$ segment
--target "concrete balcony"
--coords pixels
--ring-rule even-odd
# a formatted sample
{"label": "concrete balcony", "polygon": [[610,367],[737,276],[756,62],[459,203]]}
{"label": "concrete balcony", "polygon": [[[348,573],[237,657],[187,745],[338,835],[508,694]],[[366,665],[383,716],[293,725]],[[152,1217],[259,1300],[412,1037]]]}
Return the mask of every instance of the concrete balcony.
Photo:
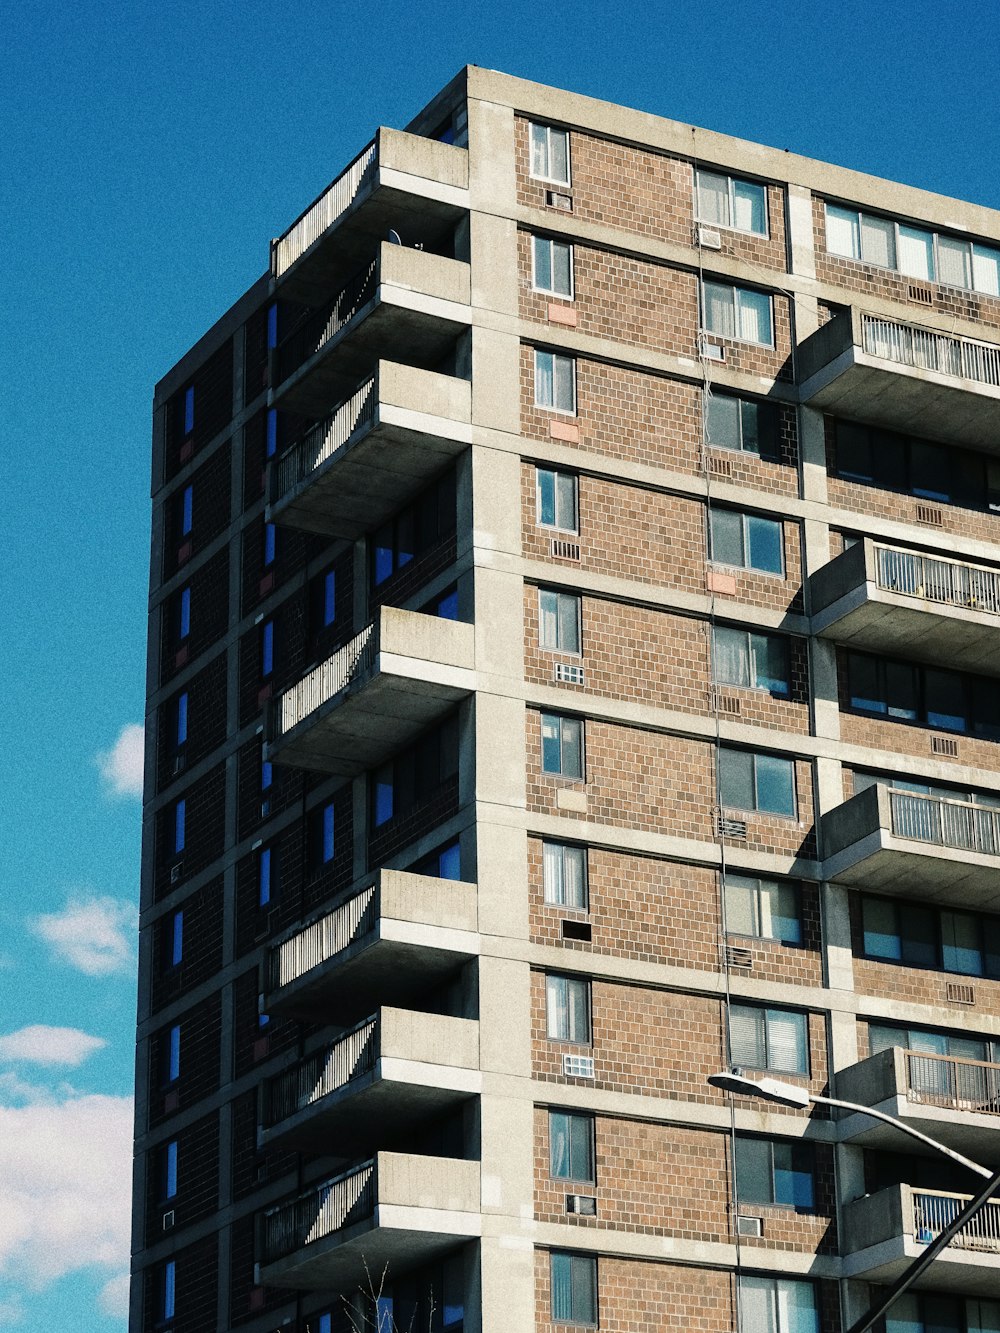
{"label": "concrete balcony", "polygon": [[889,428],[983,449],[995,454],[1000,452],[1000,346],[936,331],[927,327],[864,312],[853,306],[849,312],[837,316],[806,339],[797,350],[801,400],[808,405]]}
{"label": "concrete balcony", "polygon": [[378,1145],[398,1141],[420,1123],[451,1110],[480,1091],[478,1022],[448,1016],[384,1007],[335,1042],[285,1070],[268,1083],[265,1095],[266,1120],[261,1137],[262,1146],[278,1143],[297,1150],[357,1158]]}
{"label": "concrete balcony", "polygon": [[813,632],[848,646],[979,672],[1000,675],[1000,571],[941,557],[931,557],[864,538],[810,577]]}
{"label": "concrete balcony", "polygon": [[353,1022],[384,1004],[406,1006],[444,982],[479,953],[477,894],[476,885],[397,871],[382,870],[372,884],[330,912],[279,941],[270,951],[266,1011],[317,1022],[334,1013],[338,1022]]}
{"label": "concrete balcony", "polygon": [[377,246],[375,256],[354,274],[329,302],[302,315],[301,322],[287,333],[275,351],[274,404],[316,419],[327,417],[332,407],[352,395],[359,384],[372,376],[380,359],[393,360],[428,369],[440,364],[471,321],[469,264],[384,242]]}
{"label": "concrete balcony", "polygon": [[363,263],[374,242],[385,239],[393,229],[407,247],[418,243],[430,246],[450,235],[468,210],[468,150],[382,126],[361,153],[271,246],[270,266],[273,282],[280,295],[307,301],[316,289],[329,291]]}
{"label": "concrete balcony", "polygon": [[383,606],[376,619],[349,643],[282,694],[269,714],[267,757],[275,762],[350,777],[376,766],[442,718],[475,689],[474,625]]}
{"label": "concrete balcony", "polygon": [[1000,809],[899,790],[878,783],[822,816],[822,844],[825,856],[823,878],[901,897],[984,910],[998,910],[1000,900]]}
{"label": "concrete balcony", "polygon": [[[916,1189],[902,1184],[853,1201],[843,1208],[843,1273],[846,1277],[887,1284],[895,1279],[948,1224],[972,1196]],[[988,1295],[995,1297],[1000,1283],[1000,1203],[991,1202],[942,1252],[917,1285],[951,1291],[965,1296]]]}
{"label": "concrete balcony", "polygon": [[[836,1096],[896,1117],[975,1160],[994,1156],[1000,1127],[1000,1065],[975,1060],[893,1048],[882,1051],[836,1075]],[[841,1140],[896,1151],[908,1151],[912,1142],[891,1126],[875,1122],[859,1113],[846,1116],[839,1122]]]}
{"label": "concrete balcony", "polygon": [[480,1234],[480,1162],[380,1152],[373,1159],[341,1175],[314,1185],[297,1197],[268,1210],[261,1219],[259,1280],[263,1285],[307,1289],[366,1285],[366,1271],[377,1281],[387,1265],[393,1275],[435,1259]]}
{"label": "concrete balcony", "polygon": [[468,381],[392,362],[378,361],[375,375],[323,422],[279,458],[269,471],[268,521],[351,540],[379,527],[429,482],[471,442],[471,385]]}

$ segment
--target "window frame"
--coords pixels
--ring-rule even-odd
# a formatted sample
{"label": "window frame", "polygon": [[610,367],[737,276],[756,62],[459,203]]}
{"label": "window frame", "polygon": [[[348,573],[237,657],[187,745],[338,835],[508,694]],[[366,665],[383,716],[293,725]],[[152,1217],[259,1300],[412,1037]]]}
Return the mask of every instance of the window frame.
{"label": "window frame", "polygon": [[[589,850],[586,845],[563,842],[552,839],[542,839],[542,871],[543,901],[546,905],[588,912],[590,908],[589,889]],[[582,902],[576,903],[568,901],[566,867],[566,852],[580,853]],[[558,851],[559,876],[557,884],[549,878],[548,868],[554,858],[546,854],[550,849]]]}
{"label": "window frame", "polygon": [[[577,373],[577,359],[574,355],[536,347],[534,351],[534,405],[536,409],[575,418],[578,414]],[[557,389],[557,362],[569,364],[570,370],[571,405],[559,405]],[[546,402],[540,392],[540,386],[543,380],[543,373],[540,367],[540,360],[543,356],[551,359],[550,380],[552,388],[552,402]]]}
{"label": "window frame", "polygon": [[[798,882],[770,876],[750,875],[727,871],[723,877],[722,886],[725,903],[727,936],[774,941],[788,947],[799,947],[803,945],[802,887]],[[777,887],[779,900],[783,890],[794,897],[796,913],[793,918],[780,913],[775,914],[769,906],[767,911],[762,910],[762,889],[764,885]],[[734,929],[729,897],[739,891],[748,892],[750,898],[751,932]],[[772,931],[765,933],[763,926],[765,916],[774,919],[776,914],[782,920],[794,921],[797,928],[794,937]]]}
{"label": "window frame", "polygon": [[[570,188],[572,184],[571,146],[570,130],[541,122],[529,121],[528,138],[529,178]],[[566,173],[564,178],[550,174],[552,156],[551,138],[553,134],[563,136],[565,143]],[[543,131],[545,135],[545,172],[535,171],[536,147],[536,131]]]}
{"label": "window frame", "polygon": [[[811,1055],[808,1011],[772,1005],[746,1004],[737,1002],[728,1004],[727,1021],[727,1042],[731,1063],[757,1070],[811,1077]],[[802,1048],[806,1069],[789,1069],[770,1063],[772,1054],[770,1033],[771,1015],[778,1015],[782,1018],[793,1016],[800,1022],[803,1039]],[[763,1014],[764,1053],[766,1062],[761,1064],[741,1058],[733,1046],[733,1014],[743,1012]]]}
{"label": "window frame", "polygon": [[[862,892],[859,896],[859,926],[860,956],[869,961],[938,972],[950,976],[964,976],[989,980],[1000,980],[1000,917],[984,912],[932,903],[906,904],[888,897]],[[958,918],[972,923],[975,928],[979,966],[978,970],[947,966],[946,960],[949,948],[971,954],[974,949],[947,942],[945,918]],[[926,919],[932,930],[932,937],[921,940],[918,933],[907,933],[903,926],[915,923],[915,909],[927,914]],[[878,952],[869,946],[869,938],[877,935],[897,942],[897,952]],[[875,930],[872,918],[876,911],[892,914],[891,930]],[[934,948],[934,962],[919,955],[920,943]],[[991,927],[994,936],[992,948],[990,937]]]}
{"label": "window frame", "polygon": [[[531,233],[532,265],[532,290],[539,293],[553,296],[570,301],[575,301],[575,248],[573,243],[554,237]],[[553,285],[545,286],[538,280],[538,248],[540,244],[549,247],[549,260],[548,265],[550,276],[554,279],[556,268],[554,261],[554,250],[557,246],[567,251],[568,269],[568,291],[563,291]]]}
{"label": "window frame", "polygon": [[813,1327],[808,1333],[820,1333],[820,1311],[814,1282],[808,1279],[792,1278],[776,1274],[740,1274],[738,1279],[740,1290],[740,1333],[760,1333],[760,1328],[744,1325],[746,1304],[744,1300],[742,1291],[744,1284],[755,1284],[759,1289],[767,1288],[770,1293],[770,1301],[773,1333],[803,1333],[798,1326],[789,1326],[782,1317],[782,1305],[779,1299],[779,1286],[809,1289],[811,1298],[812,1312],[815,1316]]}
{"label": "window frame", "polygon": [[[711,656],[711,677],[713,685],[752,690],[783,700],[790,700],[792,679],[791,650],[791,638],[786,635],[754,628],[713,624],[712,629]],[[786,669],[784,689],[777,689],[770,685],[760,683],[753,639],[767,639],[781,644],[784,652]],[[718,673],[721,655],[717,649],[717,638],[719,634],[741,635],[746,638],[745,658],[748,665],[748,682],[722,678]]]}
{"label": "window frame", "polygon": [[[798,819],[799,799],[795,758],[769,751],[755,751],[726,745],[719,748],[719,772],[718,777],[719,803],[722,808],[750,813],[768,815],[778,818]],[[758,770],[759,759],[772,760],[788,764],[790,768],[793,809],[789,812],[764,808],[760,804],[760,786]],[[754,804],[748,807],[743,804],[725,799],[722,760],[722,755],[747,756],[751,764],[750,774]]]}
{"label": "window frame", "polygon": [[[542,711],[539,715],[540,719],[540,748],[541,772],[548,776],[562,777],[570,781],[586,782],[585,722],[583,718],[555,712]],[[579,773],[566,772],[564,756],[567,744],[563,736],[564,725],[579,727]],[[546,719],[553,720],[558,723],[559,768],[555,770],[545,767],[545,733]]]}
{"label": "window frame", "polygon": [[[561,589],[538,587],[538,645],[541,650],[579,657],[583,656],[582,639],[582,598],[580,594]],[[573,604],[573,615],[575,622],[575,631],[576,647],[567,647],[559,642],[563,625],[563,617],[562,610],[564,602]],[[543,600],[547,597],[554,597],[556,601],[554,617],[548,619],[555,625],[557,643],[545,642],[545,627],[547,619],[543,609]]]}
{"label": "window frame", "polygon": [[[700,329],[705,334],[749,346],[762,347],[777,350],[774,293],[738,283],[703,277],[700,288]],[[769,339],[748,338],[742,331],[741,308],[741,293],[747,293],[756,297],[766,297],[768,312],[767,316]],[[711,328],[708,322],[710,305],[707,298],[709,288],[723,289],[731,293],[733,332]]]}
{"label": "window frame", "polygon": [[[733,1155],[739,1202],[755,1206],[783,1208],[802,1213],[814,1213],[816,1209],[816,1174],[815,1145],[810,1141],[767,1137],[753,1134],[737,1133],[734,1138]],[[742,1173],[744,1189],[740,1187],[740,1162],[741,1146],[747,1151],[750,1144],[755,1145],[755,1151],[766,1152],[769,1198],[752,1198],[745,1189],[747,1172]],[[796,1202],[792,1189],[793,1198],[778,1198],[781,1172],[787,1172],[790,1178],[799,1175],[808,1177],[808,1201]],[[776,1165],[776,1148],[789,1155],[788,1168]],[[803,1169],[802,1160],[808,1157],[808,1170]]]}
{"label": "window frame", "polygon": [[[706,442],[710,448],[724,449],[730,453],[739,453],[768,462],[781,462],[781,408],[778,403],[737,393],[713,391],[707,394],[705,425]],[[721,403],[732,403],[736,406],[737,440],[735,444],[711,437],[712,406]],[[747,446],[747,417],[751,408],[757,414],[756,427],[756,447]],[[761,441],[764,436],[772,437],[764,440],[764,448]]]}
{"label": "window frame", "polygon": [[[784,520],[757,512],[709,504],[708,509],[708,543],[710,563],[728,569],[739,569],[777,579],[787,580],[787,557],[786,559]],[[779,540],[780,570],[775,570],[747,563],[751,558],[751,531],[748,525],[754,521],[772,524],[777,530]],[[737,516],[741,521],[740,528],[741,564],[735,564],[716,556],[718,541],[715,528],[715,517],[723,514]]]}
{"label": "window frame", "polygon": [[[577,537],[580,531],[579,474],[562,469],[535,466],[536,525],[549,531],[566,533]],[[559,478],[570,479],[572,483],[573,525],[569,527],[560,525],[559,518],[565,516],[561,514]],[[553,510],[555,521],[550,523],[543,519],[542,476],[553,476]]]}
{"label": "window frame", "polygon": [[[545,974],[546,1040],[583,1047],[593,1047],[592,985],[589,978],[554,972]],[[575,1015],[582,1011],[585,1035],[574,1035]],[[560,1035],[558,1019],[561,1011],[566,1017],[566,1035]],[[565,988],[565,998],[553,1002],[552,995],[561,987]],[[579,1011],[570,998],[574,991],[583,1004]]]}
{"label": "window frame", "polygon": [[[554,1181],[569,1182],[592,1185],[596,1185],[596,1144],[595,1139],[596,1119],[594,1114],[577,1110],[564,1110],[557,1108],[549,1108],[547,1117],[549,1144],[549,1178]],[[558,1171],[555,1151],[556,1139],[553,1132],[554,1122],[558,1118],[564,1120],[586,1122],[585,1171],[581,1172],[573,1168],[579,1164],[573,1151],[574,1137],[568,1122],[565,1129],[566,1141],[566,1171]]]}
{"label": "window frame", "polygon": [[[706,226],[734,232],[741,235],[755,236],[765,240],[770,239],[770,222],[769,193],[768,184],[709,167],[695,166],[693,172],[694,217],[696,222]],[[735,222],[735,187],[737,183],[760,189],[762,195],[764,228],[761,232],[751,228],[738,227]],[[701,206],[702,202],[699,178],[702,174],[710,175],[725,179],[727,183],[727,197],[729,213],[729,221],[724,223],[703,216]]]}
{"label": "window frame", "polygon": [[278,881],[277,848],[276,844],[267,844],[258,849],[256,862],[257,906],[260,911],[269,910],[276,897],[278,889]]}

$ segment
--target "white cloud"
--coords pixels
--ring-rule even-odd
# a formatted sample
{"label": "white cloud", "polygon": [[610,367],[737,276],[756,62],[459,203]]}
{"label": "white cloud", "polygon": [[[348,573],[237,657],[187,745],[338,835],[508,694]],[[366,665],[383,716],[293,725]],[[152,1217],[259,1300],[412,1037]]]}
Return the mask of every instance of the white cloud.
{"label": "white cloud", "polygon": [[98,753],[96,761],[103,777],[113,795],[124,797],[141,797],[143,789],[144,747],[144,727],[140,724],[133,723],[124,725],[110,750]]}
{"label": "white cloud", "polygon": [[105,896],[87,898],[71,897],[62,912],[41,915],[29,921],[29,927],[49,945],[56,957],[87,975],[100,976],[130,970],[132,966],[132,943],[137,920],[136,910],[131,903]]}
{"label": "white cloud", "polygon": [[100,1299],[120,1307],[122,1270],[128,1265],[131,1203],[132,1099],[102,1095],[65,1096],[57,1100],[40,1091],[40,1100],[27,1106],[0,1105],[0,1276],[26,1291],[37,1291],[69,1273],[96,1267],[112,1274]]}
{"label": "white cloud", "polygon": [[74,1028],[37,1025],[31,1025],[4,1036],[0,1036],[0,1061],[33,1063],[43,1065],[59,1065],[78,1066],[92,1054],[108,1044],[105,1040]]}
{"label": "white cloud", "polygon": [[126,1271],[107,1281],[99,1294],[98,1301],[101,1311],[110,1316],[124,1319],[128,1318],[130,1280],[129,1273]]}
{"label": "white cloud", "polygon": [[24,1315],[24,1308],[19,1298],[0,1300],[0,1327],[8,1327],[22,1322]]}

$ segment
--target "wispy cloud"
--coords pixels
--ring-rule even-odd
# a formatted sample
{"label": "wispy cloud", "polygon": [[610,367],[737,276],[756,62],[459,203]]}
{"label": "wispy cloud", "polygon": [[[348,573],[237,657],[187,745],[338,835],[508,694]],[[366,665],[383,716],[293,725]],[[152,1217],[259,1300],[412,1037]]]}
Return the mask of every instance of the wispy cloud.
{"label": "wispy cloud", "polygon": [[89,976],[103,976],[129,970],[132,965],[132,944],[137,918],[136,910],[131,903],[105,896],[71,897],[61,912],[40,915],[29,920],[29,928],[47,943],[57,958]]}
{"label": "wispy cloud", "polygon": [[9,1327],[21,1323],[24,1317],[24,1307],[19,1298],[0,1300],[0,1327]]}
{"label": "wispy cloud", "polygon": [[75,1067],[81,1065],[89,1056],[108,1045],[104,1039],[75,1028],[32,1025],[0,1037],[0,1061],[29,1063],[47,1066],[58,1065]]}
{"label": "wispy cloud", "polygon": [[140,724],[133,723],[124,725],[111,749],[97,754],[96,761],[111,794],[120,797],[141,797],[143,789],[144,747],[144,727]]}
{"label": "wispy cloud", "polygon": [[104,1285],[99,1294],[98,1301],[99,1306],[104,1313],[110,1316],[124,1319],[128,1317],[130,1278],[127,1270],[113,1278]]}

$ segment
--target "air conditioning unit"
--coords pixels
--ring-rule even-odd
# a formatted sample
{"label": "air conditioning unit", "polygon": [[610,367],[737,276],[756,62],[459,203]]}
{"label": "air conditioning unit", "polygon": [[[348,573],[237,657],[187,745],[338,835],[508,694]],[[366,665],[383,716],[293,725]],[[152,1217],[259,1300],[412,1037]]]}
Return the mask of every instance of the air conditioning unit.
{"label": "air conditioning unit", "polygon": [[588,1057],[577,1055],[563,1054],[563,1073],[565,1077],[593,1079],[595,1075],[593,1057]]}
{"label": "air conditioning unit", "polygon": [[565,683],[580,686],[584,686],[584,668],[579,665],[563,663],[555,663],[554,678],[557,683]]}
{"label": "air conditioning unit", "polygon": [[704,358],[711,361],[721,362],[725,362],[725,348],[719,345],[705,342],[702,347],[701,351]]}
{"label": "air conditioning unit", "polygon": [[718,230],[699,224],[696,229],[696,244],[705,249],[720,250],[722,246],[722,239],[721,234]]}
{"label": "air conditioning unit", "polygon": [[763,1219],[759,1217],[743,1216],[738,1216],[736,1220],[736,1226],[737,1234],[741,1236],[760,1238],[763,1234]]}
{"label": "air conditioning unit", "polygon": [[584,1216],[597,1216],[597,1201],[595,1196],[571,1194],[566,1196],[566,1213]]}
{"label": "air conditioning unit", "polygon": [[164,1213],[162,1219],[162,1228],[164,1232],[172,1229],[175,1223],[175,1213],[173,1209]]}
{"label": "air conditioning unit", "polygon": [[564,211],[573,212],[573,199],[571,195],[566,193],[552,190],[546,190],[546,205]]}

